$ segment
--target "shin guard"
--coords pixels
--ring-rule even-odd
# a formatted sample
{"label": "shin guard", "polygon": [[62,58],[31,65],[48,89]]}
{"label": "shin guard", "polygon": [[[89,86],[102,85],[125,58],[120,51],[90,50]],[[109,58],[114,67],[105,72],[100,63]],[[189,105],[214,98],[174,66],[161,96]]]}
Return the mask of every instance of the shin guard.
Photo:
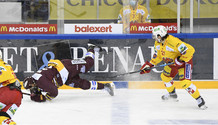
{"label": "shin guard", "polygon": [[200,94],[196,86],[189,80],[182,80],[181,83],[182,87],[195,99],[197,99],[200,95]]}

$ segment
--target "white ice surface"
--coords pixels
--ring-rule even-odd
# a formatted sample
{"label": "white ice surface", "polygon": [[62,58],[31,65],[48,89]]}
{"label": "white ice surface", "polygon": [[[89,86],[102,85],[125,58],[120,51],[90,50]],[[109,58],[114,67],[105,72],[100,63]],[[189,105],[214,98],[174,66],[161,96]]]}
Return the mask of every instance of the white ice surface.
{"label": "white ice surface", "polygon": [[169,125],[173,124],[180,125],[218,125],[218,89],[201,89],[199,90],[201,94],[204,98],[208,107],[208,110],[201,110],[197,107],[197,103],[185,90],[181,89],[177,90],[177,93],[179,98],[179,102],[165,102],[160,99],[161,95],[165,94],[166,90],[162,89],[117,89],[114,97],[110,96],[106,91],[95,91],[73,90],[59,90],[59,94],[57,98],[49,102],[42,103],[38,103],[31,101],[29,97],[25,95],[23,99],[22,104],[15,114],[13,118],[17,125],[114,125],[118,124],[123,125],[162,125],[166,124]]}

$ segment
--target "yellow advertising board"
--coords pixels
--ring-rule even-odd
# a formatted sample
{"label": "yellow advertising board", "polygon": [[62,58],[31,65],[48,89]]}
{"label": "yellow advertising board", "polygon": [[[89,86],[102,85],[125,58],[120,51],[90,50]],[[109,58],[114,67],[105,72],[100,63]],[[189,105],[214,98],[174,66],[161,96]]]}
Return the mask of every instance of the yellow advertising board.
{"label": "yellow advertising board", "polygon": [[[99,0],[99,6],[97,6],[97,0],[65,0],[64,3],[64,16],[65,20],[69,20],[88,19],[116,19],[118,16],[120,10],[123,6],[121,1],[121,4],[119,1],[121,0]],[[57,19],[57,0],[50,0],[50,19]]]}
{"label": "yellow advertising board", "polygon": [[[150,0],[150,10],[151,18],[154,19],[176,19],[177,17],[177,0]],[[218,1],[216,0],[200,0],[200,4],[199,9],[198,11],[198,0],[193,0],[194,2],[194,8],[193,10],[194,18],[198,18],[198,14],[199,14],[199,18],[217,18],[218,16]],[[189,18],[190,16],[190,0],[181,0],[180,7],[181,14],[181,18]]]}
{"label": "yellow advertising board", "polygon": [[[89,20],[96,19],[117,19],[120,10],[123,6],[123,0],[64,0],[64,8],[58,8],[64,10],[64,19],[67,20],[84,20],[91,19]],[[151,18],[152,19],[176,19],[177,17],[177,0],[150,0],[149,3],[149,7],[151,8],[148,8]],[[199,14],[199,18],[217,18],[218,16],[218,1],[216,0],[200,0],[200,8],[198,11],[198,4],[197,0],[193,0],[194,2],[194,18],[197,18]],[[180,2],[181,8],[181,18],[189,18],[190,14],[190,0],[181,0],[181,4]],[[54,20],[58,19],[57,12],[57,0],[50,0],[50,19]],[[146,0],[139,0],[140,4],[146,7]]]}

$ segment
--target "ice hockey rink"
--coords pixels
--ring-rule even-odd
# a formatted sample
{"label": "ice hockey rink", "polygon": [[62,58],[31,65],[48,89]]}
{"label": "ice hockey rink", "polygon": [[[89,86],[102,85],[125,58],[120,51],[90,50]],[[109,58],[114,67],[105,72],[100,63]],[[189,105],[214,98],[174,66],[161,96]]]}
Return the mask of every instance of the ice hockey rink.
{"label": "ice hockey rink", "polygon": [[92,91],[90,90],[86,91],[78,89],[71,89],[69,90],[59,90],[59,94],[57,98],[49,102],[41,103],[37,103],[30,100],[29,96],[24,95],[23,99],[22,104],[15,114],[13,119],[17,122],[17,125],[218,125],[218,89],[199,89],[200,93],[204,98],[208,107],[206,110],[202,110],[197,107],[197,102],[183,89],[178,89],[177,91],[179,102],[165,102],[161,100],[161,95],[166,93],[166,89],[116,89],[115,96],[111,96],[105,91]]}

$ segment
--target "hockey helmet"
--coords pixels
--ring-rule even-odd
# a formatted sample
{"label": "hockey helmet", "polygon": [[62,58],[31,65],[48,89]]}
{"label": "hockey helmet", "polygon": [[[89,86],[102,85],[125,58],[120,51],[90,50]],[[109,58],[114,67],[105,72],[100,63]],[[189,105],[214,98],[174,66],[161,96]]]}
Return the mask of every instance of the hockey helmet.
{"label": "hockey helmet", "polygon": [[154,39],[158,39],[158,36],[161,36],[161,38],[167,35],[167,31],[166,27],[165,27],[161,25],[154,27],[152,31],[152,38]]}
{"label": "hockey helmet", "polygon": [[32,77],[28,77],[24,79],[23,83],[23,87],[26,89],[30,89],[34,86],[35,82],[33,78]]}
{"label": "hockey helmet", "polygon": [[136,6],[138,2],[138,0],[130,0],[129,4],[133,7],[137,7]]}

